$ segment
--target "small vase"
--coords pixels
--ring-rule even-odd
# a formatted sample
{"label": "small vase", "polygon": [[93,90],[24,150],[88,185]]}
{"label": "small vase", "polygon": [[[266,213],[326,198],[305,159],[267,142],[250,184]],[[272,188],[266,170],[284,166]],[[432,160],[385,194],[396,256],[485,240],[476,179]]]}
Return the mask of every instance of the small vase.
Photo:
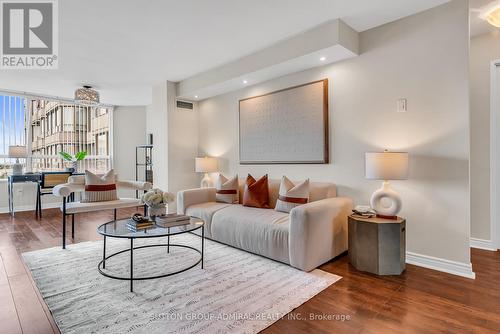
{"label": "small vase", "polygon": [[78,161],[72,161],[72,168],[74,169],[74,173],[77,173],[78,171]]}
{"label": "small vase", "polygon": [[148,215],[153,221],[158,216],[165,215],[166,213],[166,205],[164,204],[158,204],[160,205],[148,206]]}

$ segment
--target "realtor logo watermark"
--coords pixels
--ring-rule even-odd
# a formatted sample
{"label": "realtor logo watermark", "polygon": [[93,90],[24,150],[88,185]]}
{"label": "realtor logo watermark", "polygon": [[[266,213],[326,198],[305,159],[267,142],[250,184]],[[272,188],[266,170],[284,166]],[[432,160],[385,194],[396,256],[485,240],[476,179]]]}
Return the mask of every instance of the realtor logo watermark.
{"label": "realtor logo watermark", "polygon": [[57,0],[34,0],[28,1],[0,0],[1,34],[0,32],[1,43],[0,58],[1,56],[0,69],[58,69],[58,15]]}

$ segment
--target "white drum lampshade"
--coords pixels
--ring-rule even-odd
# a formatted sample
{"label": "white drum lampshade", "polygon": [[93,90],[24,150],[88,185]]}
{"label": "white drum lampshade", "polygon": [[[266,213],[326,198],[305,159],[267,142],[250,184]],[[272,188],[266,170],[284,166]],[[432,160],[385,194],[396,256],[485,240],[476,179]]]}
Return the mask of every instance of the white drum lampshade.
{"label": "white drum lampshade", "polygon": [[370,205],[380,217],[387,218],[395,218],[401,209],[402,203],[400,195],[390,187],[389,180],[404,180],[408,178],[409,155],[405,152],[373,152],[365,153],[365,177],[368,179],[383,180],[383,184],[381,188],[373,193],[370,201]]}
{"label": "white drum lampshade", "polygon": [[201,182],[201,186],[202,188],[209,187],[213,185],[213,183],[208,173],[218,172],[218,162],[216,158],[212,157],[204,157],[202,158],[196,158],[195,161],[195,171],[199,173],[205,173],[205,174]]}
{"label": "white drum lampshade", "polygon": [[16,162],[12,165],[13,173],[15,175],[17,175],[22,174],[23,170],[22,169],[22,164],[19,163],[19,158],[26,158],[27,156],[27,151],[26,146],[19,146],[15,145],[17,146],[9,146],[9,149],[8,154],[10,158],[16,158]]}

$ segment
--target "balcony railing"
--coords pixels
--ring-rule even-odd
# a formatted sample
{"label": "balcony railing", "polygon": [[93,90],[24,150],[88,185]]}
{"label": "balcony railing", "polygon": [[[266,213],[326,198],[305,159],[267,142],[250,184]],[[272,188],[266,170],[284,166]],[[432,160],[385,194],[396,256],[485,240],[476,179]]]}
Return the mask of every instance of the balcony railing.
{"label": "balcony railing", "polygon": [[38,136],[37,137],[36,139],[32,141],[32,149],[37,150],[45,147],[45,142],[43,138]]}
{"label": "balcony railing", "polygon": [[46,103],[42,106],[39,108],[35,108],[32,112],[32,122],[36,122],[45,117],[48,112],[60,104],[57,102],[52,101]]}
{"label": "balcony railing", "polygon": [[57,101],[50,101],[46,103],[42,109],[43,113],[45,114],[50,111],[54,108],[61,104]]}
{"label": "balcony railing", "polygon": [[103,114],[92,119],[92,131],[95,132],[96,132],[109,129],[109,115],[107,114]]}

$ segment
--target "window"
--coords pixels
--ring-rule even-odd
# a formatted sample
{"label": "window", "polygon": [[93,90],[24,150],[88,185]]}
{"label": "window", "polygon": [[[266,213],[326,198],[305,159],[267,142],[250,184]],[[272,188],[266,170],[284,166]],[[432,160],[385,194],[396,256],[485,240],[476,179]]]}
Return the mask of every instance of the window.
{"label": "window", "polygon": [[64,115],[63,113],[64,123],[64,131],[72,131],[72,129],[74,122],[74,112],[73,108],[66,106],[64,106],[63,109]]}
{"label": "window", "polygon": [[108,142],[107,133],[103,133],[96,136],[98,137],[97,146],[98,154],[101,155],[107,155],[108,151]]}
{"label": "window", "polygon": [[112,108],[91,106],[52,100],[30,98],[19,96],[0,95],[0,178],[5,178],[10,172],[10,167],[14,160],[8,157],[8,149],[10,145],[22,145],[27,147],[28,153],[27,159],[23,159],[27,170],[35,172],[57,170],[64,170],[69,164],[61,159],[59,152],[63,151],[73,155],[79,151],[87,151],[88,156],[79,166],[81,170],[88,169],[97,172],[102,172],[111,168],[110,145],[111,118]]}
{"label": "window", "polygon": [[11,171],[10,165],[15,162],[15,159],[9,159],[8,154],[9,146],[14,145],[26,146],[26,132],[25,128],[26,120],[26,99],[18,96],[4,96],[0,95],[0,174],[0,178],[6,178],[7,174]]}

